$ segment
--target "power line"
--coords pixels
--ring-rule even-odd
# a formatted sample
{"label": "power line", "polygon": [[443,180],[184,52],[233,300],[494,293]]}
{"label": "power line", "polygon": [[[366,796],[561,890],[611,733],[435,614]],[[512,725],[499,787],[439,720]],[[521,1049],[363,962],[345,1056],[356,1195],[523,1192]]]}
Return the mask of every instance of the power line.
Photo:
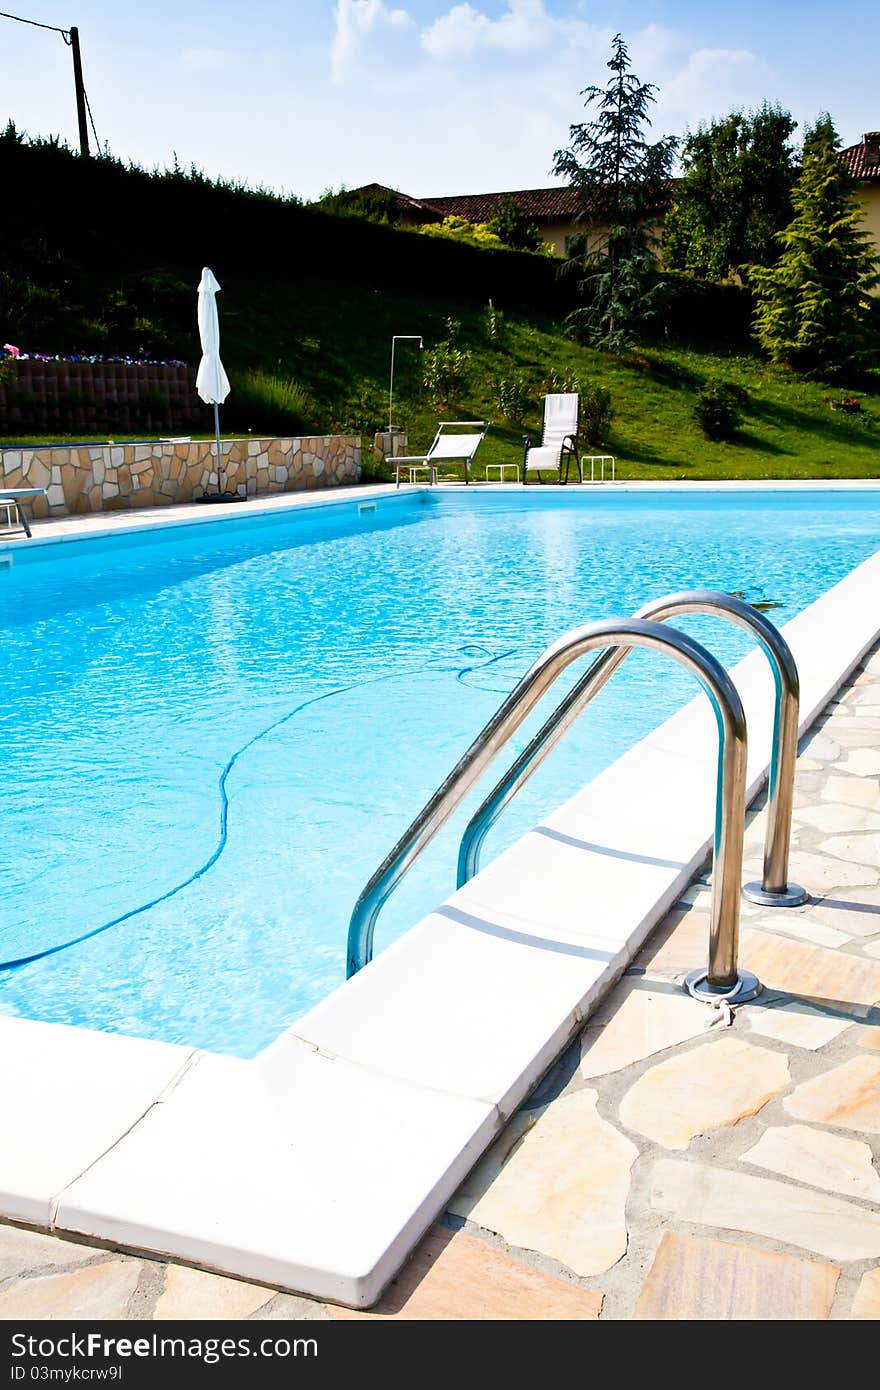
{"label": "power line", "polygon": [[69,31],[58,27],[49,25],[5,12],[0,12],[0,17],[8,18],[12,20],[26,24],[62,34],[66,43],[70,44],[70,40]]}
{"label": "power line", "polygon": [[83,94],[95,143],[96,148],[100,153],[101,149],[101,143],[98,137],[87,92],[83,86]]}
{"label": "power line", "polygon": [[100,148],[94,121],[84,85],[83,79],[78,27],[73,26],[68,30],[6,12],[0,12],[0,18],[5,18],[44,30],[61,34],[66,45],[72,49],[77,114],[81,157],[88,158],[90,153],[89,149],[87,115],[98,148]]}

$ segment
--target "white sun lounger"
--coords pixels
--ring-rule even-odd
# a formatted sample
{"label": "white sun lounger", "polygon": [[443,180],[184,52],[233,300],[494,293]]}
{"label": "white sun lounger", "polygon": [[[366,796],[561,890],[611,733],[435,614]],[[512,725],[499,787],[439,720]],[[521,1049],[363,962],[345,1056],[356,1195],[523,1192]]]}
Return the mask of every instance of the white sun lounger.
{"label": "white sun lounger", "polygon": [[[26,488],[0,489],[0,507],[5,507],[7,514],[7,529],[23,529],[28,539],[32,535],[29,523],[22,506],[22,499],[30,499],[45,495],[45,488],[39,487]],[[17,518],[19,528],[16,528],[13,517]]]}
{"label": "white sun lounger", "polygon": [[[441,461],[463,462],[464,466],[465,484],[469,482],[468,471],[478,448],[489,428],[489,421],[459,421],[445,422],[441,421],[429,450],[425,454],[417,456],[387,457],[386,462],[395,465],[396,486],[400,487],[400,472],[403,467],[408,468],[410,482],[414,482],[416,470],[427,469],[429,473],[429,481],[434,485],[437,481],[437,464]],[[443,433],[454,430],[470,430],[468,433]]]}
{"label": "white sun lounger", "polygon": [[524,437],[523,483],[527,483],[530,472],[536,474],[541,482],[541,472],[555,472],[560,483],[568,482],[570,464],[573,458],[578,471],[579,481],[584,481],[577,446],[579,428],[579,397],[577,393],[561,393],[545,396],[542,440],[540,446],[533,446],[530,437]]}

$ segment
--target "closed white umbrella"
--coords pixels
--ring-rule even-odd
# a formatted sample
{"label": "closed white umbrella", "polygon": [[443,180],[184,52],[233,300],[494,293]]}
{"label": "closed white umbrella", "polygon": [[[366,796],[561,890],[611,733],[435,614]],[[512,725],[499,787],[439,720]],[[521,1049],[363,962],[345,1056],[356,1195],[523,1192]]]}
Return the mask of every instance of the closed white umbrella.
{"label": "closed white umbrella", "polygon": [[203,355],[199,367],[196,382],[197,393],[206,404],[213,404],[214,408],[217,460],[218,495],[223,495],[221,480],[222,456],[219,423],[219,405],[224,402],[230,390],[230,385],[219,354],[219,325],[216,298],[220,286],[211,270],[205,266],[202,272],[198,293],[198,324]]}

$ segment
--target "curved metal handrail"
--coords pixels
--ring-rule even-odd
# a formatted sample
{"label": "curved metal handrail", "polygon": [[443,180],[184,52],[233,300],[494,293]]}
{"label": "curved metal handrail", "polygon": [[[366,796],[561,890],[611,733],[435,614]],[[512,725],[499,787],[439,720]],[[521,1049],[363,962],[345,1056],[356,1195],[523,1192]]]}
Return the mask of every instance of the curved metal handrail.
{"label": "curved metal handrail", "polygon": [[[769,778],[768,811],[762,882],[745,885],[744,896],[765,905],[799,906],[808,896],[805,890],[787,879],[798,734],[799,676],[792,652],[777,628],[755,608],[730,594],[707,590],[691,590],[668,595],[644,605],[633,617],[660,622],[689,613],[704,613],[724,618],[755,635],[770,664],[773,674],[776,697]],[[459,851],[457,881],[459,888],[478,871],[482,846],[488,833],[506,807],[624,661],[630,649],[619,647],[604,652],[575,684],[475,812],[464,831]]]}
{"label": "curved metal handrail", "polygon": [[695,973],[694,990],[705,977],[709,992],[719,992],[745,999],[761,988],[752,976],[746,982],[737,971],[740,883],[743,847],[747,734],[744,710],[735,687],[721,664],[694,639],[661,624],[640,619],[598,622],[570,631],[548,647],[515,687],[368,882],[357,901],[349,925],[347,974],[351,976],[371,960],[375,925],[380,910],[401,879],[492,760],[565,668],[587,652],[598,649],[642,647],[663,652],[677,660],[696,677],[712,703],[719,734],[719,748],[714,839],[714,861],[708,970]]}

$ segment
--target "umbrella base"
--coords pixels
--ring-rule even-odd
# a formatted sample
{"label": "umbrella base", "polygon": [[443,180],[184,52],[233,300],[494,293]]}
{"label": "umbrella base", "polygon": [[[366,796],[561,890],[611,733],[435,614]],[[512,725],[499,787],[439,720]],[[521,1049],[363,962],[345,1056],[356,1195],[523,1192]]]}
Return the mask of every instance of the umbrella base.
{"label": "umbrella base", "polygon": [[236,493],[215,493],[205,494],[194,499],[195,502],[202,504],[229,503],[241,503],[249,500],[246,496]]}

